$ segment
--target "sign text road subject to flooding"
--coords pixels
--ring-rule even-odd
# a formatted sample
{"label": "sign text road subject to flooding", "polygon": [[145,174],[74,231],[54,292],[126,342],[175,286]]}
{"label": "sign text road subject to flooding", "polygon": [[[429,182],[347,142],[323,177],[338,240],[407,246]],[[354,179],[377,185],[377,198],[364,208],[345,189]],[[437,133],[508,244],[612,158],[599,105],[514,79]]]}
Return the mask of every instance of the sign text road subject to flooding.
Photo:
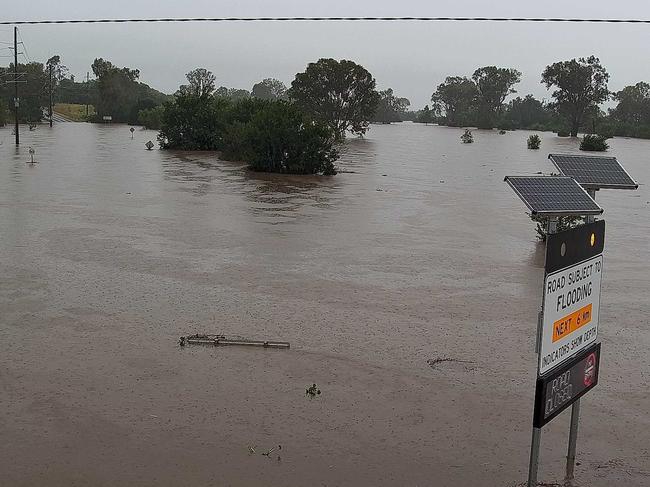
{"label": "sign text road subject to flooding", "polygon": [[545,281],[544,294],[544,311],[540,354],[539,373],[543,374],[557,366],[573,355],[597,340],[599,305],[602,271],[602,253],[592,258],[577,264],[547,275]]}

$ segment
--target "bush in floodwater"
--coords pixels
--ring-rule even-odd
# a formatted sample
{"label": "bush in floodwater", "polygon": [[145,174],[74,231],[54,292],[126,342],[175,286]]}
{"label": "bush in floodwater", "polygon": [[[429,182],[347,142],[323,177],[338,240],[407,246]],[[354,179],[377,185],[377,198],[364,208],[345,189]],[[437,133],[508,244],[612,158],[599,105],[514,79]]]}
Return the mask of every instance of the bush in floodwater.
{"label": "bush in floodwater", "polygon": [[530,149],[540,149],[541,139],[538,134],[533,134],[528,137],[527,142],[527,148]]}
{"label": "bush in floodwater", "polygon": [[313,120],[292,103],[285,101],[273,101],[256,113],[243,130],[246,158],[251,169],[255,171],[297,174],[314,174],[333,175],[337,173],[333,162],[338,158],[338,153],[334,146],[334,135],[332,130],[323,123]]}
{"label": "bush in floodwater", "polygon": [[474,140],[471,132],[469,129],[465,129],[465,131],[460,137],[461,141],[464,143],[473,143]]}
{"label": "bush in floodwater", "polygon": [[557,136],[560,137],[568,137],[570,136],[570,132],[567,130],[558,130],[557,132]]}
{"label": "bush in floodwater", "polygon": [[190,94],[177,94],[173,101],[164,103],[164,109],[161,119],[161,125],[158,140],[162,149],[189,150],[199,150],[210,151],[221,150],[223,142],[223,135],[228,124],[228,113],[230,106],[230,101],[221,97],[216,97],[209,95],[196,95]]}
{"label": "bush in floodwater", "polygon": [[583,138],[580,144],[580,150],[585,151],[605,151],[610,147],[606,141],[608,138],[602,135],[590,134],[586,134]]}
{"label": "bush in floodwater", "polygon": [[339,157],[334,145],[333,131],[325,123],[314,120],[292,102],[281,100],[263,100],[252,98],[235,101],[219,96],[207,94],[180,93],[175,96],[173,101],[165,104],[158,139],[162,149],[199,150],[221,151],[220,157],[225,160],[235,160],[248,162],[250,169],[257,171],[296,174],[315,174],[332,175],[337,173],[333,162]]}

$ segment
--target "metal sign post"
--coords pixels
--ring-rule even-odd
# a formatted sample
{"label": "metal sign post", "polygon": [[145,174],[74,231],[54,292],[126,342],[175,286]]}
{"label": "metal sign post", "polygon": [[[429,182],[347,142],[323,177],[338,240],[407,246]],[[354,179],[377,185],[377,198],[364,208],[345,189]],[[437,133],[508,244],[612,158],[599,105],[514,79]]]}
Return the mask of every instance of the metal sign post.
{"label": "metal sign post", "polygon": [[597,338],[602,258],[605,225],[603,220],[556,234],[557,218],[552,218],[548,220],[545,260],[545,273],[541,312],[538,326],[536,351],[538,355],[537,367],[538,377],[536,388],[528,482],[527,487],[536,487],[542,427],[570,405],[572,412],[566,468],[566,480],[572,480],[574,471],[579,415],[579,398],[596,385],[600,353],[600,344],[593,345]]}
{"label": "metal sign post", "polygon": [[[549,158],[563,176],[508,176],[504,179],[526,205],[532,217],[546,217],[548,222],[546,243],[544,287],[542,297],[542,307],[538,319],[535,351],[537,355],[537,377],[528,480],[527,487],[536,487],[541,436],[541,428],[568,407],[572,408],[566,463],[566,482],[573,480],[580,409],[580,397],[597,385],[600,363],[600,345],[597,341],[605,225],[604,221],[595,221],[595,216],[603,211],[595,201],[595,192],[600,189],[637,189],[638,185],[614,157],[568,154],[549,154]],[[557,217],[576,216],[586,217],[586,224],[557,234]]]}
{"label": "metal sign post", "polygon": [[558,218],[568,216],[590,216],[603,213],[592,197],[573,177],[533,176],[518,176],[504,178],[534,216],[546,217],[547,223],[543,289],[541,309],[538,318],[535,351],[538,357],[534,415],[527,486],[536,487],[538,470],[542,427],[565,409],[572,405],[572,416],[567,457],[566,479],[572,478],[575,459],[580,397],[596,385],[599,365],[600,345],[596,343],[598,326],[600,290],[602,271],[602,253],[604,245],[604,221],[594,222],[592,217],[587,225],[557,233]]}
{"label": "metal sign post", "polygon": [[[527,487],[535,487],[537,484],[537,479],[539,460],[539,452],[541,440],[541,427],[533,426],[530,454],[529,467],[529,473]],[[542,333],[544,306],[544,300],[545,294],[543,291],[542,296],[542,302],[538,320],[536,338],[535,351],[538,355],[540,352]],[[556,232],[558,219],[556,218],[549,218],[547,224],[547,235],[549,235]]]}

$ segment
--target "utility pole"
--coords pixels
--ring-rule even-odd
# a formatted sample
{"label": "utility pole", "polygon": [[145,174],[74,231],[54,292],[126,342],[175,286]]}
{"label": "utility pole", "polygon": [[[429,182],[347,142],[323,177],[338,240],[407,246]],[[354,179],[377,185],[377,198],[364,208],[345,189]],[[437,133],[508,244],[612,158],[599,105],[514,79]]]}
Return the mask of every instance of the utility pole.
{"label": "utility pole", "polygon": [[53,125],[52,117],[53,115],[53,82],[52,84],[53,78],[52,74],[53,68],[52,63],[50,63],[49,66],[49,126],[52,127]]}
{"label": "utility pole", "polygon": [[17,147],[20,143],[19,134],[19,108],[18,85],[18,47],[17,36],[18,28],[14,26],[14,79],[15,95],[14,99],[15,131],[15,143]]}
{"label": "utility pole", "polygon": [[90,94],[89,77],[89,73],[87,70],[86,84],[87,82],[86,91],[86,120],[88,120],[89,112],[89,100]]}

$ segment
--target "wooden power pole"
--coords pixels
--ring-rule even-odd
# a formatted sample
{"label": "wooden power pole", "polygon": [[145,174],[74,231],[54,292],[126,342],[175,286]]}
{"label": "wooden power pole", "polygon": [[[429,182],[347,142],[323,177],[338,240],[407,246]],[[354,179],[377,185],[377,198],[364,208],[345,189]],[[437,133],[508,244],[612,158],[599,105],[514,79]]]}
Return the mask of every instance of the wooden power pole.
{"label": "wooden power pole", "polygon": [[14,90],[15,94],[14,99],[15,132],[15,144],[18,146],[20,142],[19,133],[19,108],[18,85],[18,47],[17,36],[18,28],[14,26]]}
{"label": "wooden power pole", "polygon": [[50,63],[49,66],[49,126],[52,127],[53,125],[52,116],[53,118],[53,78],[52,74],[53,70],[52,63]]}

